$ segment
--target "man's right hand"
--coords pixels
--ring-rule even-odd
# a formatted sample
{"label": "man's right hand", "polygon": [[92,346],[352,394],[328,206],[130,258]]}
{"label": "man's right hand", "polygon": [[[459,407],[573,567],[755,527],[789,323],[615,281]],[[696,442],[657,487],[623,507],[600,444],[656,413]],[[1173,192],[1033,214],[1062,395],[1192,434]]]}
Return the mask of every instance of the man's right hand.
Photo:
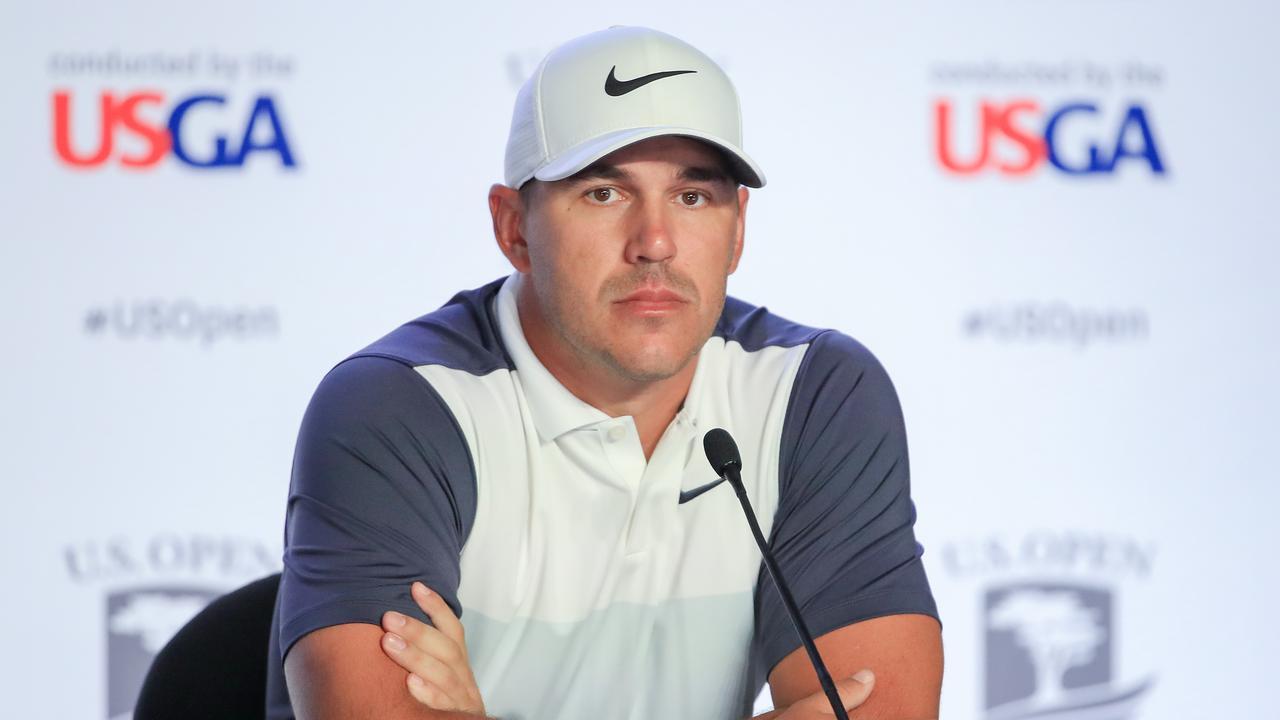
{"label": "man's right hand", "polygon": [[[816,720],[835,716],[831,705],[824,692],[820,691],[794,703],[786,708],[759,716],[753,720]],[[870,696],[875,680],[873,673],[869,670],[862,670],[851,677],[835,682],[836,688],[846,711],[851,711],[862,704]]]}
{"label": "man's right hand", "polygon": [[410,694],[419,702],[432,709],[454,711],[484,716],[484,705],[469,662],[463,626],[446,602],[420,582],[413,582],[410,595],[433,623],[434,627],[397,612],[386,612],[381,625],[386,632],[381,645],[388,657],[409,673],[407,683]]}
{"label": "man's right hand", "polygon": [[299,720],[346,720],[371,717],[388,720],[418,720],[473,719],[484,717],[484,706],[469,665],[463,627],[444,600],[420,583],[413,583],[410,594],[430,619],[434,627],[397,612],[384,613],[382,629],[361,622],[327,627],[303,636],[285,658],[285,672],[293,708]]}

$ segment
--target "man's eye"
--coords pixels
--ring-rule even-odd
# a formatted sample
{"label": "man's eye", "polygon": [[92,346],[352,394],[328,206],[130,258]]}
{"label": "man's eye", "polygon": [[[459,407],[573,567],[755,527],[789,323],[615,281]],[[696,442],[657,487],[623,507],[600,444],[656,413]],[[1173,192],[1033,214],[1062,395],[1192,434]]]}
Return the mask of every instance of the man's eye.
{"label": "man's eye", "polygon": [[707,198],[702,192],[694,191],[686,191],[680,195],[680,200],[682,204],[688,207],[698,207],[706,204]]}
{"label": "man's eye", "polygon": [[602,204],[610,204],[619,197],[615,188],[607,187],[592,189],[588,194],[591,199],[596,202]]}

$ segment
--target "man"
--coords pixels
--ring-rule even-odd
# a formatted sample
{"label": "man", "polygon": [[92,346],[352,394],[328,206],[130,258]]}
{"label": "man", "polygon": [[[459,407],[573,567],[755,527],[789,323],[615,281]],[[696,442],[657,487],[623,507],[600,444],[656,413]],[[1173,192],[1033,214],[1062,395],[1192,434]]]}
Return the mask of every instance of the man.
{"label": "man", "polygon": [[855,717],[936,717],[942,663],[939,625],[913,533],[905,437],[898,401],[886,374],[866,349],[842,334],[800,326],[724,295],[742,252],[748,189],[764,186],[763,174],[742,150],[737,97],[726,75],[702,53],[673,37],[642,28],[613,28],[577,39],[551,52],[518,94],[507,151],[505,183],[489,191],[495,239],[516,273],[458,296],[443,308],[403,326],[335,367],[319,386],[300,429],[286,523],[285,561],[273,638],[270,716],[312,719],[474,717],[480,711],[511,718],[743,718],[766,677],[786,719],[823,716],[823,696],[731,491],[723,487],[680,505],[678,495],[716,478],[700,449],[705,431],[724,426],[743,448],[743,482],[824,657]]}

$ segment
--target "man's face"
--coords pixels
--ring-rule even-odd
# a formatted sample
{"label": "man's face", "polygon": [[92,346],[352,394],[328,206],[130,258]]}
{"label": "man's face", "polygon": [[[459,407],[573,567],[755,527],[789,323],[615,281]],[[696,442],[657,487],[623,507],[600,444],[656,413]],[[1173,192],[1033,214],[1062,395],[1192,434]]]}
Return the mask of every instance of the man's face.
{"label": "man's face", "polygon": [[[710,335],[723,308],[728,275],[735,270],[741,253],[747,192],[730,177],[720,154],[700,141],[670,136],[641,141],[608,155],[576,175],[560,181],[541,183],[528,197],[522,224],[527,251],[527,276],[521,316],[534,351],[550,352],[562,369],[608,374],[629,383],[647,383],[671,377],[687,366]],[[547,340],[539,349],[534,339]]]}

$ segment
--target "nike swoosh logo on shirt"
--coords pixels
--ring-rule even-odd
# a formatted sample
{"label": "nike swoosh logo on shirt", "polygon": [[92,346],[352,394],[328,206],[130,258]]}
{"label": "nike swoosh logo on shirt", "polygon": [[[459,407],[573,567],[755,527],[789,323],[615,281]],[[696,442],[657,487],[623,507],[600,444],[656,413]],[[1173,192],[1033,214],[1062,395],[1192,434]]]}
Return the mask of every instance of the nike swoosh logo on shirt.
{"label": "nike swoosh logo on shirt", "polygon": [[616,67],[614,65],[605,81],[605,92],[609,95],[615,97],[621,96],[657,80],[672,76],[698,72],[694,70],[664,71],[648,74],[630,80],[620,81],[615,77]]}

